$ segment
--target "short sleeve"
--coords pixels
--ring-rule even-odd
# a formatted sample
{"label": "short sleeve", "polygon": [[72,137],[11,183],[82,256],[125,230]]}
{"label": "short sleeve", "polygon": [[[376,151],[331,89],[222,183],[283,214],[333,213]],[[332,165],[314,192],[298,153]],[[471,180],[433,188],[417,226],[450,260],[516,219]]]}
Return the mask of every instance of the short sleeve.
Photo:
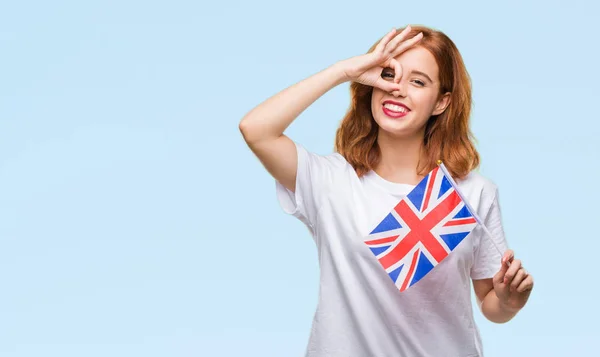
{"label": "short sleeve", "polygon": [[498,272],[501,266],[501,259],[504,252],[508,247],[503,227],[501,211],[498,194],[498,189],[494,187],[491,200],[491,204],[487,213],[482,219],[491,237],[480,227],[478,227],[479,235],[479,241],[474,253],[474,263],[471,270],[471,278],[475,280],[491,278]]}
{"label": "short sleeve", "polygon": [[290,191],[278,181],[276,181],[276,194],[280,205],[285,212],[294,216],[306,224],[312,232],[317,219],[317,215],[320,207],[323,203],[333,183],[336,169],[339,165],[339,154],[321,155],[313,153],[305,149],[302,145],[295,143],[297,151],[298,164],[297,169],[296,184],[294,192]]}

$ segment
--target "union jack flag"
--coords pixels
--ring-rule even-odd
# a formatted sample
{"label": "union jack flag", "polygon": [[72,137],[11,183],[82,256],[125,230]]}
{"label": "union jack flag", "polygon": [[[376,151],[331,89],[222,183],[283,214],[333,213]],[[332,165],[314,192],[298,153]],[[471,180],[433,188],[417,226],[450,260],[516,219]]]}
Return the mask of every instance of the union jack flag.
{"label": "union jack flag", "polygon": [[368,235],[365,242],[399,290],[404,291],[419,281],[454,250],[477,225],[476,217],[472,213],[467,202],[463,201],[459,192],[455,189],[454,182],[445,169],[443,170],[438,166],[429,173],[411,192],[398,203]]}

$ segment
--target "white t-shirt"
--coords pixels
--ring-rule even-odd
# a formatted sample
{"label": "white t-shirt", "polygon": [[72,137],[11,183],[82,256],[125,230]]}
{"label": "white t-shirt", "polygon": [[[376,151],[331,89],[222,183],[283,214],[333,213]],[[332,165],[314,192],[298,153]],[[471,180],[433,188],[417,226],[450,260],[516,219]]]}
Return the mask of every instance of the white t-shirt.
{"label": "white t-shirt", "polygon": [[[483,356],[480,334],[474,321],[471,294],[471,279],[491,278],[499,270],[501,256],[479,225],[443,260],[416,284],[403,292],[395,285],[364,241],[369,233],[414,186],[389,182],[372,171],[359,178],[350,164],[339,154],[319,155],[308,151],[297,143],[298,165],[295,194],[276,181],[277,197],[284,211],[298,218],[307,226],[317,246],[320,270],[320,279],[318,304],[313,320],[306,356],[380,357],[457,356]],[[503,231],[496,187],[492,182],[474,171],[463,180],[457,180],[458,187],[495,238],[496,245],[503,252],[507,246]]]}

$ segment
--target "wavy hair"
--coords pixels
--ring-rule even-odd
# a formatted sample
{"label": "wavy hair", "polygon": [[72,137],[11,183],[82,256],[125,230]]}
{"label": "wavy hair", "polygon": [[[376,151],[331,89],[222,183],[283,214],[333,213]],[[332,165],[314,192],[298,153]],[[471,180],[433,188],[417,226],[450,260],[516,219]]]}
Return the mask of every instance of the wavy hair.
{"label": "wavy hair", "polygon": [[[422,32],[424,36],[416,46],[425,48],[433,55],[439,68],[440,95],[450,91],[450,103],[443,113],[430,117],[425,126],[424,139],[425,160],[420,160],[416,171],[423,176],[437,166],[437,160],[442,160],[454,178],[462,179],[472,170],[479,166],[479,155],[473,143],[474,139],[469,124],[472,102],[471,81],[460,53],[451,39],[442,32],[422,26],[412,26],[408,39]],[[377,144],[378,126],[373,117],[371,110],[371,98],[373,87],[352,81],[350,86],[351,100],[350,106],[336,132],[334,150],[342,155],[353,167],[360,177],[376,166],[381,158],[381,152]],[[372,52],[379,41],[376,42],[367,53]],[[398,33],[404,30],[399,28]]]}

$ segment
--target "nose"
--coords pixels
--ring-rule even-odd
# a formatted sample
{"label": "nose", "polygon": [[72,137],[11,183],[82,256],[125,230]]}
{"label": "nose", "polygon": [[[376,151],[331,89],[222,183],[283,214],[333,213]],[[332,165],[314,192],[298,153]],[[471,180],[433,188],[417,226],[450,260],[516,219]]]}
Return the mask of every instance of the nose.
{"label": "nose", "polygon": [[405,81],[402,77],[400,81],[398,84],[399,89],[397,90],[392,91],[390,94],[396,97],[406,97],[406,92],[407,90]]}

